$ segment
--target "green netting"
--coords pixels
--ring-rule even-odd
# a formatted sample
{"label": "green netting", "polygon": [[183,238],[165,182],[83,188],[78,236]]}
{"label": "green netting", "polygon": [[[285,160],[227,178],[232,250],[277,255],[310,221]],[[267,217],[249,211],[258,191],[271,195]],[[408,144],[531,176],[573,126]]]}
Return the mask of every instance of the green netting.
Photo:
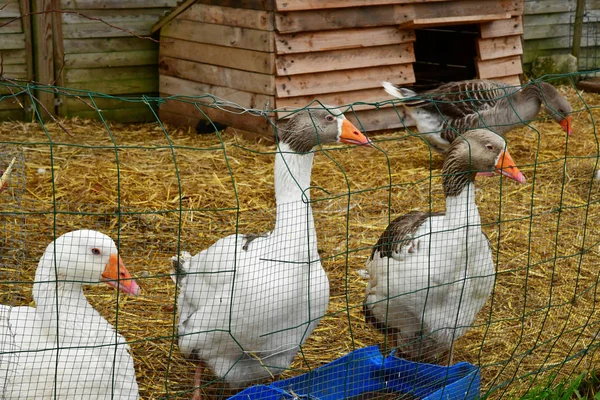
{"label": "green netting", "polygon": [[[266,134],[264,140],[251,140],[219,130],[206,134],[164,125],[156,110],[165,101],[192,103],[203,114],[212,108],[269,119],[275,131],[281,129],[275,110],[249,110],[213,96],[157,98],[124,98],[119,100],[147,104],[156,117],[155,123],[123,125],[107,121],[95,103],[99,98],[118,97],[71,89],[12,82],[1,83],[11,93],[0,97],[0,104],[16,98],[33,107],[33,122],[3,122],[0,126],[0,170],[15,160],[7,189],[1,192],[0,303],[13,307],[33,305],[32,288],[38,262],[46,247],[59,236],[77,229],[95,229],[114,239],[125,265],[142,288],[141,296],[132,297],[98,284],[85,289],[88,301],[125,338],[131,349],[141,398],[190,398],[194,385],[195,361],[186,359],[179,350],[177,302],[179,292],[172,276],[172,258],[185,251],[196,254],[231,234],[240,234],[235,243],[260,249],[261,240],[248,240],[272,231],[276,222],[273,167],[277,147]],[[597,294],[599,274],[600,238],[595,221],[600,217],[599,190],[595,178],[599,155],[595,123],[600,96],[575,89],[579,75],[573,74],[570,86],[558,87],[573,107],[573,135],[569,138],[546,113],[505,135],[508,149],[528,181],[524,185],[498,178],[477,178],[475,196],[481,217],[481,228],[490,239],[496,272],[494,289],[466,334],[453,342],[453,363],[465,361],[479,367],[482,397],[513,398],[572,379],[597,368],[600,319]],[[308,336],[289,366],[280,370],[257,349],[245,348],[240,363],[256,360],[277,379],[290,378],[313,370],[357,349],[378,344],[385,356],[391,351],[389,339],[364,321],[363,303],[367,281],[362,270],[382,232],[394,218],[411,211],[443,211],[445,202],[442,187],[442,158],[412,126],[397,132],[371,135],[372,149],[339,144],[317,146],[310,189],[303,201],[289,207],[290,221],[301,231],[309,221],[311,204],[317,243],[310,235],[305,247],[288,251],[310,252],[311,265],[320,260],[329,280],[329,306],[314,331]],[[97,111],[98,121],[48,118],[34,96],[40,90],[79,98]],[[7,386],[19,381],[17,357],[28,352],[9,346],[16,332],[1,330],[0,379]],[[406,117],[400,100],[377,103],[356,103],[339,108],[348,116],[357,118],[356,126],[362,129],[360,107],[367,105],[383,110],[395,107],[399,120]],[[207,371],[201,391],[212,398],[237,392]],[[239,254],[231,254],[229,270],[204,273],[216,280],[234,277]],[[118,363],[116,337],[85,346],[85,351],[109,347],[115,351],[111,362]],[[306,328],[322,316],[309,314],[307,318],[272,334],[298,327]],[[50,357],[50,380],[61,381],[62,365]],[[215,327],[213,332],[235,332],[236,317],[229,314],[226,327]],[[424,372],[411,377],[411,384],[433,385]],[[252,299],[242,297],[233,299],[251,316]],[[107,383],[108,399],[118,377],[89,377]],[[60,393],[31,394],[31,398],[63,398]],[[0,323],[9,324],[8,308],[1,308]],[[273,278],[257,274],[253,285]],[[332,376],[331,391],[342,390]],[[42,378],[27,383],[33,391]],[[281,260],[285,253],[261,261]],[[321,108],[318,100],[309,107]],[[352,397],[344,391],[338,397]],[[447,249],[449,259],[455,251]]]}

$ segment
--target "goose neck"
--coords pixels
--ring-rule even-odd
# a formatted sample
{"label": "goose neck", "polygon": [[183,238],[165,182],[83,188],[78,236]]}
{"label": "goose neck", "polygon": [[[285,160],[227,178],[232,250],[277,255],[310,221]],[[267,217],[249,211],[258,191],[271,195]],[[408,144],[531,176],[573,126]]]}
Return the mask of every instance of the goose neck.
{"label": "goose neck", "polygon": [[282,204],[300,202],[308,203],[310,200],[310,192],[309,192],[312,168],[314,156],[314,152],[304,153],[298,153],[294,152],[284,143],[279,145],[275,161],[275,169],[274,173],[276,202],[278,206]]}
{"label": "goose neck", "polygon": [[65,281],[65,277],[55,274],[53,259],[49,257],[43,257],[38,268],[33,288],[33,296],[36,306],[36,313],[40,319],[41,325],[50,336],[57,336],[57,340],[63,343],[91,343],[111,330],[108,323],[89,303],[83,291],[82,283]]}
{"label": "goose neck", "polygon": [[451,225],[463,226],[467,224],[470,225],[480,225],[480,217],[475,200],[475,189],[474,182],[468,181],[466,185],[457,194],[446,196],[446,217]]}
{"label": "goose neck", "polygon": [[[542,97],[540,89],[537,85],[530,85],[514,93],[514,95],[509,97],[511,101],[507,108],[507,109],[512,117],[518,120],[513,122],[517,123],[521,122],[520,119],[528,121],[536,117],[540,110],[542,102]],[[516,109],[518,116],[514,112]]]}
{"label": "goose neck", "polygon": [[314,153],[295,153],[285,144],[280,144],[276,155],[274,176],[277,213],[274,232],[288,232],[292,230],[299,235],[298,241],[307,234],[314,234],[314,224],[310,199],[310,187],[311,175]]}

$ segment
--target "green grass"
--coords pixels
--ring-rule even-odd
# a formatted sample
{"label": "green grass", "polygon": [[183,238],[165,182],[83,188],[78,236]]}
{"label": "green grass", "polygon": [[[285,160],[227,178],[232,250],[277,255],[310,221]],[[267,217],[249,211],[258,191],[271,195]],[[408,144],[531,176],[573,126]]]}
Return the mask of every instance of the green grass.
{"label": "green grass", "polygon": [[550,379],[548,383],[534,387],[520,400],[596,400],[600,400],[600,371],[594,371],[581,374],[574,379],[569,381],[564,381],[552,388],[548,387],[555,379]]}

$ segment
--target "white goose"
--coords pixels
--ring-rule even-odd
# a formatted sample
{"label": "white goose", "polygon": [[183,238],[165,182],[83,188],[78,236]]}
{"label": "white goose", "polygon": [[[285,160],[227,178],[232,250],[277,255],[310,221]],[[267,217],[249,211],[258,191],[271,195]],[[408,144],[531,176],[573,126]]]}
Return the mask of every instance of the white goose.
{"label": "white goose", "polygon": [[511,129],[519,127],[536,118],[543,106],[548,114],[559,124],[566,133],[571,134],[571,107],[568,101],[551,85],[545,82],[538,82],[525,85],[521,88],[513,87],[501,82],[486,80],[469,80],[442,84],[434,89],[419,93],[407,88],[398,87],[388,82],[381,83],[387,93],[405,101],[401,103],[407,115],[404,123],[408,126],[415,126],[435,151],[445,154],[451,142],[457,137],[457,131],[462,132],[478,128],[488,128],[502,135]]}
{"label": "white goose", "polygon": [[39,262],[33,287],[33,296],[37,308],[0,306],[0,398],[9,400],[42,399],[74,400],[79,399],[106,400],[111,399],[139,399],[133,360],[124,338],[89,304],[82,289],[82,285],[104,282],[128,294],[137,295],[140,289],[125,267],[111,238],[99,232],[88,230],[79,230],[62,235],[47,247]]}
{"label": "white goose", "polygon": [[525,183],[525,178],[515,165],[506,148],[504,139],[491,131],[480,129],[467,132],[450,146],[443,168],[443,184],[446,201],[446,212],[432,214],[414,211],[400,217],[391,222],[374,247],[366,265],[368,281],[364,303],[365,320],[389,336],[392,347],[396,347],[407,358],[429,362],[433,362],[442,354],[451,349],[452,343],[466,332],[491,292],[495,279],[495,270],[489,243],[481,228],[481,221],[475,201],[474,181],[478,170],[490,175],[500,173],[521,183]]}
{"label": "white goose", "polygon": [[172,257],[180,290],[178,302],[179,324],[179,347],[185,356],[198,361],[195,379],[194,399],[201,399],[200,386],[206,365],[233,389],[239,389],[253,382],[277,375],[289,366],[300,347],[312,332],[327,309],[329,298],[329,284],[327,276],[321,265],[310,200],[310,180],[315,148],[321,144],[340,142],[355,144],[371,143],[337,109],[313,110],[296,113],[278,134],[279,141],[275,159],[275,172],[276,218],[274,230],[266,236],[232,235],[222,239],[193,257],[184,252],[181,257]]}

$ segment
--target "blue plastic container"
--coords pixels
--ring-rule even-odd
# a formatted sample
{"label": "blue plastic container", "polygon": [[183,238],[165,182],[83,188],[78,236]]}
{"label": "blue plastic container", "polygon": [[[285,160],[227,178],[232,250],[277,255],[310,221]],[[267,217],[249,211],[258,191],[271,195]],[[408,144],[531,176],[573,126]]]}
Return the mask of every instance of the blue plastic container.
{"label": "blue plastic container", "polygon": [[390,396],[389,393],[397,394],[400,399],[404,394],[409,398],[425,400],[471,400],[479,397],[480,385],[480,376],[479,369],[471,364],[462,362],[450,367],[412,362],[390,355],[384,359],[376,345],[354,351],[330,363],[305,374],[270,384],[250,387],[230,398],[238,400],[279,400],[301,398],[320,400],[342,400],[374,392],[382,392],[382,396]]}

